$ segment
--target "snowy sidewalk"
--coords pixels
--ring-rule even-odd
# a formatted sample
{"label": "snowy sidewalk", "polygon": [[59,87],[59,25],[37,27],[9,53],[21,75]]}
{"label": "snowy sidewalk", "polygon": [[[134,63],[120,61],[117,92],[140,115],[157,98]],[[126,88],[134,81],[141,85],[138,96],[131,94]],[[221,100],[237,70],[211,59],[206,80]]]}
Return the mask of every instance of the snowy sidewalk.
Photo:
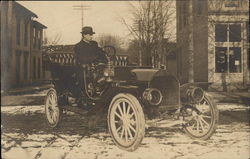
{"label": "snowy sidewalk", "polygon": [[6,96],[17,95],[32,94],[37,94],[39,92],[50,88],[54,86],[51,84],[42,83],[40,84],[32,85],[21,87],[13,88],[9,90],[2,92],[1,91],[1,96]]}
{"label": "snowy sidewalk", "polygon": [[244,92],[209,92],[213,97],[216,103],[238,103],[248,105],[250,105],[250,93],[246,91]]}
{"label": "snowy sidewalk", "polygon": [[48,89],[53,87],[53,85],[49,84],[41,84],[43,85],[30,86],[19,88],[12,89],[5,92],[1,93],[1,106],[7,106],[24,105],[40,105],[44,103],[44,100],[47,93]]}

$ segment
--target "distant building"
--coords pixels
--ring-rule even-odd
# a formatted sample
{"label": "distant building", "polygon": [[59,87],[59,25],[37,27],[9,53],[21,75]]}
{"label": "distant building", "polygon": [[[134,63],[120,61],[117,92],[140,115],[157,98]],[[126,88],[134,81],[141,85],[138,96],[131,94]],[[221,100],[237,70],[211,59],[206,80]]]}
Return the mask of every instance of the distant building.
{"label": "distant building", "polygon": [[162,61],[161,60],[162,65],[164,65],[165,66],[167,71],[173,75],[177,76],[177,46],[176,42],[172,42],[164,41],[164,45],[163,50],[164,50],[162,54],[163,58],[161,59]]}
{"label": "distant building", "polygon": [[41,50],[43,35],[43,29],[48,28],[34,19],[39,17],[36,14],[32,12],[18,3],[14,1],[2,1],[1,4],[1,80],[2,88],[5,89],[12,87],[18,86],[22,86],[22,85],[40,81],[45,77],[43,77],[42,54]]}
{"label": "distant building", "polygon": [[[189,37],[189,33],[191,33],[193,38],[194,68],[194,82],[211,82],[212,84],[210,88],[227,91],[227,90],[242,89],[250,85],[249,50],[249,1],[247,0],[188,0],[186,1],[176,1],[177,15],[177,27],[178,67],[178,75],[183,84],[188,81],[188,72],[189,66],[188,47],[190,43]],[[189,27],[190,19],[193,21],[191,30]],[[192,13],[190,16],[189,12],[191,6]],[[191,5],[188,4],[191,1]]]}

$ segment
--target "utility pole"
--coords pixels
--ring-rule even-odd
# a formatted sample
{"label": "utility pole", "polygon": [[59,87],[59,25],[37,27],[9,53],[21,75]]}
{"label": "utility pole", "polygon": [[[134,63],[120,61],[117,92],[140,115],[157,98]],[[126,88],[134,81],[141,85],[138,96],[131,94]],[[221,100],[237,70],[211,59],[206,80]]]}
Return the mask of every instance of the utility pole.
{"label": "utility pole", "polygon": [[139,24],[138,25],[139,29],[138,27],[139,31],[139,66],[142,66],[142,41],[141,34],[142,36],[141,30],[142,32],[141,26],[142,28],[141,24],[141,20],[139,20],[138,22]]}
{"label": "utility pole", "polygon": [[81,18],[82,28],[84,25],[84,20],[83,22],[84,16],[84,10],[86,10],[90,9],[91,6],[90,5],[86,5],[80,4],[82,5],[74,5],[73,8],[75,10],[80,10],[81,12]]}

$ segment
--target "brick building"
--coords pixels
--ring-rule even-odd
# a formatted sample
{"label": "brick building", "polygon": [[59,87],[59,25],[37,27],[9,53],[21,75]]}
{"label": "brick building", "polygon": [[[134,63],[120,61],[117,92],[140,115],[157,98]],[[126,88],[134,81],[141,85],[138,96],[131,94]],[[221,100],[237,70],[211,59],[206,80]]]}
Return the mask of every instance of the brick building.
{"label": "brick building", "polygon": [[6,89],[11,87],[20,86],[34,82],[37,82],[43,79],[42,53],[41,50],[43,35],[43,30],[47,27],[33,19],[38,18],[36,14],[14,1],[2,1],[1,4],[1,79],[2,89]]}
{"label": "brick building", "polygon": [[[230,90],[246,88],[250,83],[249,56],[249,0],[187,0],[185,1],[176,1],[177,15],[177,30],[178,64],[177,69],[180,80],[184,83],[188,81],[189,58],[188,53],[190,41],[193,43],[194,63],[193,61],[194,82],[211,82],[212,84],[210,88],[214,88],[220,90]],[[193,40],[193,41],[190,40],[190,34]]]}

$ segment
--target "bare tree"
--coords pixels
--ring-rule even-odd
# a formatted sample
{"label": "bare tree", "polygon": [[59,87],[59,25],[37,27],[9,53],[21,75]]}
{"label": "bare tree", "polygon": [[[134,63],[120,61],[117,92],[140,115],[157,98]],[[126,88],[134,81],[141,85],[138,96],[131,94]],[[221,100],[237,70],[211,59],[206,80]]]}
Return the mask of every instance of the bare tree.
{"label": "bare tree", "polygon": [[119,36],[107,34],[103,34],[99,35],[96,39],[97,40],[99,45],[102,47],[107,46],[105,45],[110,45],[116,48],[117,53],[120,54],[124,54],[125,51],[124,50],[122,46],[123,44],[122,38],[119,37]]}
{"label": "bare tree", "polygon": [[52,37],[47,37],[47,35],[44,39],[43,45],[45,46],[54,45],[58,45],[61,41],[62,34],[59,33],[57,34],[56,35]]}
{"label": "bare tree", "polygon": [[173,22],[174,18],[175,9],[173,7],[173,1],[164,1],[160,0],[156,1],[149,0],[151,1],[139,1],[135,4],[130,3],[133,23],[132,25],[128,25],[124,18],[121,22],[127,27],[134,39],[138,40],[139,50],[139,61],[142,61],[142,65],[146,65],[150,66],[159,67],[161,56],[162,51],[163,53],[163,38],[170,38],[171,34],[166,31],[171,28],[171,23]]}

